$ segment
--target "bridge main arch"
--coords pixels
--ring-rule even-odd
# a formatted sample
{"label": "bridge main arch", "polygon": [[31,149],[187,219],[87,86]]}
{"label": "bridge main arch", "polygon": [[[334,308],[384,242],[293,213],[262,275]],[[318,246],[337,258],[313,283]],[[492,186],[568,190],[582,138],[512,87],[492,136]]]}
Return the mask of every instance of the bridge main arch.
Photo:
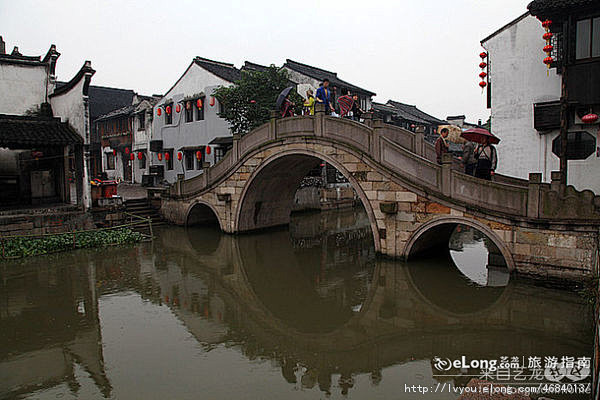
{"label": "bridge main arch", "polygon": [[234,226],[235,232],[242,232],[288,224],[290,220],[294,196],[303,178],[313,169],[325,161],[334,167],[347,179],[359,198],[368,216],[376,249],[378,252],[380,240],[375,213],[371,204],[360,181],[344,165],[339,158],[346,160],[354,158],[351,154],[340,154],[341,150],[336,150],[337,157],[329,151],[318,152],[314,149],[304,148],[291,148],[269,156],[259,165],[249,178],[241,193],[235,215]]}

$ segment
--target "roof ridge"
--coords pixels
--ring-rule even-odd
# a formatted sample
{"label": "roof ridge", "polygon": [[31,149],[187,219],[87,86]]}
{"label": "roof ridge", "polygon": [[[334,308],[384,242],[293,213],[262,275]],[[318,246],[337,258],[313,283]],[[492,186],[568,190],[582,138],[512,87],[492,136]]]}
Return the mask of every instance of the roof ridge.
{"label": "roof ridge", "polygon": [[227,63],[219,61],[213,60],[198,56],[194,57],[194,61],[201,62],[203,62],[217,65],[230,68],[236,69],[233,63]]}
{"label": "roof ridge", "polygon": [[290,59],[286,59],[286,63],[293,63],[302,66],[310,68],[327,73],[331,74],[337,77],[337,73],[332,71],[327,70],[317,67],[312,66],[307,64],[301,63]]}

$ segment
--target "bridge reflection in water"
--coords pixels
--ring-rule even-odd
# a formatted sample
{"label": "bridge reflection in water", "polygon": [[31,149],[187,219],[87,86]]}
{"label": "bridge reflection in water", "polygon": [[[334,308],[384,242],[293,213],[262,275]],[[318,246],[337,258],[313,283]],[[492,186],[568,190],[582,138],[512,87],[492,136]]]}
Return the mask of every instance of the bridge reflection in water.
{"label": "bridge reflection in water", "polygon": [[[476,371],[452,371],[454,378],[433,377],[432,357],[486,359],[503,356],[589,355],[593,332],[583,302],[573,293],[505,281],[503,286],[483,286],[488,280],[469,280],[453,265],[451,256],[408,263],[376,259],[367,216],[359,211],[307,215],[293,219],[290,229],[235,237],[204,228],[166,228],[155,242],[113,252],[84,251],[25,262],[17,268],[5,268],[2,274],[0,312],[0,398],[15,396],[45,398],[60,394],[74,398],[199,398],[319,398],[323,392],[335,397],[348,393],[351,398],[406,398],[404,384],[430,384],[441,381],[463,386]],[[460,251],[483,242],[467,229],[452,237],[453,259],[460,259]],[[448,395],[430,398],[456,398]]]}

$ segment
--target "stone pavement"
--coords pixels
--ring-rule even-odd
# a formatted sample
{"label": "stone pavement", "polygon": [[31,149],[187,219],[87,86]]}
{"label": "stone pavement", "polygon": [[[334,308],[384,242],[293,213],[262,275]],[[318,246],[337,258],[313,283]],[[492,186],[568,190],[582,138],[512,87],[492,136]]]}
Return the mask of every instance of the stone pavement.
{"label": "stone pavement", "polygon": [[133,199],[147,198],[147,189],[138,184],[122,183],[124,182],[118,184],[117,190],[117,194],[122,197],[124,201],[128,200]]}

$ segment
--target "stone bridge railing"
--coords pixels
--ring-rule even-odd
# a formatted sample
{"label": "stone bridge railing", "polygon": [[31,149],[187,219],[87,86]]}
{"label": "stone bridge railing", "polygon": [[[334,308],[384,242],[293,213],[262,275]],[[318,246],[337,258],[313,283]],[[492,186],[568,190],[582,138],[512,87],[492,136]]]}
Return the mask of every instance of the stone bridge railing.
{"label": "stone bridge railing", "polygon": [[541,183],[541,173],[531,173],[529,181],[499,175],[492,181],[483,180],[464,174],[457,169],[451,155],[447,154],[441,165],[436,164],[435,148],[425,141],[423,134],[409,131],[380,121],[367,119],[364,124],[345,119],[330,117],[318,111],[315,116],[299,116],[282,119],[274,119],[243,136],[234,135],[233,147],[220,162],[205,170],[203,174],[187,180],[182,177],[170,187],[169,196],[173,198],[189,198],[213,187],[235,170],[248,157],[255,151],[265,146],[272,146],[293,138],[328,141],[355,153],[382,171],[386,170],[418,192],[460,205],[466,208],[513,219],[525,219],[531,222],[554,221],[558,222],[597,223],[600,219],[600,196],[596,196],[590,191],[579,192],[571,187],[560,187],[558,175],[553,174],[551,184]]}

